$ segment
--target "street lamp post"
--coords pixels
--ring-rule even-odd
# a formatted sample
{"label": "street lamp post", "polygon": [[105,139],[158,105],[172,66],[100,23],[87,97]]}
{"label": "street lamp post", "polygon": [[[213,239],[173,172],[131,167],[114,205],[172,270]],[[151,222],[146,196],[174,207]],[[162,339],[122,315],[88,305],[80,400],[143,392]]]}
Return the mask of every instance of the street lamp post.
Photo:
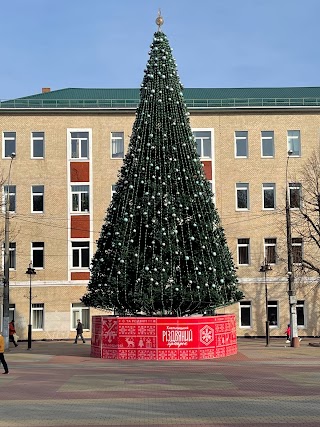
{"label": "street lamp post", "polygon": [[290,320],[290,335],[291,347],[299,347],[299,340],[297,327],[296,298],[295,286],[293,266],[292,236],[291,233],[291,222],[290,201],[289,197],[288,168],[289,159],[292,154],[292,150],[289,150],[288,153],[286,165],[286,229],[287,249],[288,281],[288,294],[289,298]]}
{"label": "street lamp post", "polygon": [[36,274],[35,270],[33,267],[32,261],[30,261],[29,266],[26,272],[29,276],[29,315],[28,334],[28,350],[30,350],[32,346],[32,321],[31,317],[32,299],[32,276]]}
{"label": "street lamp post", "polygon": [[7,183],[7,190],[5,196],[5,237],[4,260],[4,267],[3,290],[3,335],[5,342],[5,349],[9,349],[9,308],[10,304],[9,295],[9,279],[10,257],[10,251],[9,247],[10,243],[9,239],[10,223],[10,197],[9,193],[11,169],[13,160],[16,156],[15,153],[12,153],[10,162]]}
{"label": "street lamp post", "polygon": [[266,342],[266,346],[268,346],[270,341],[270,332],[268,314],[268,296],[267,277],[267,272],[272,270],[271,266],[267,263],[267,259],[265,257],[264,262],[264,263],[260,268],[260,272],[264,273],[265,293],[265,302],[266,320],[265,324]]}

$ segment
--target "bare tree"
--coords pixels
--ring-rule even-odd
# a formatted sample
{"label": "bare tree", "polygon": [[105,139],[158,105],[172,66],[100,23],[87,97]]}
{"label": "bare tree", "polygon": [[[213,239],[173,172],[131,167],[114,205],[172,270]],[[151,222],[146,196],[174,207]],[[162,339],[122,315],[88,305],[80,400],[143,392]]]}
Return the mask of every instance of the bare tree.
{"label": "bare tree", "polygon": [[299,266],[303,273],[314,273],[320,277],[320,149],[313,151],[311,156],[308,158],[301,171],[300,177],[301,187],[301,197],[299,210],[292,210],[292,228],[295,234],[301,237],[303,242],[304,248]]}

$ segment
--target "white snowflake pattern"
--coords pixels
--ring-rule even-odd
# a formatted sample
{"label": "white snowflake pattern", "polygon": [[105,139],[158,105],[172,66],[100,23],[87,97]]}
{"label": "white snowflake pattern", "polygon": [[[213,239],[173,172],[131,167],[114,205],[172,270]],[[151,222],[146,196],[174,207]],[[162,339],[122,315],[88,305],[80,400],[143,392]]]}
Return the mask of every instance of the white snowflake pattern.
{"label": "white snowflake pattern", "polygon": [[144,326],[139,326],[137,327],[137,331],[138,335],[146,335],[146,330],[147,330],[146,326],[142,325]]}
{"label": "white snowflake pattern", "polygon": [[209,345],[214,339],[214,333],[213,329],[210,326],[206,325],[200,331],[200,341],[205,345]]}
{"label": "white snowflake pattern", "polygon": [[150,351],[146,350],[139,350],[137,353],[137,358],[140,360],[154,360],[156,357],[156,352],[154,350]]}
{"label": "white snowflake pattern", "polygon": [[215,353],[213,349],[206,349],[204,350],[200,350],[200,359],[211,359],[215,358]]}
{"label": "white snowflake pattern", "polygon": [[109,323],[103,326],[103,341],[106,342],[110,343],[114,340],[117,335],[116,324],[116,322],[112,322],[114,323]]}
{"label": "white snowflake pattern", "polygon": [[136,331],[136,329],[134,325],[122,325],[119,329],[120,334],[123,335],[135,335]]}
{"label": "white snowflake pattern", "polygon": [[180,355],[179,355],[181,360],[188,360],[189,358],[189,352],[187,351],[180,351]]}

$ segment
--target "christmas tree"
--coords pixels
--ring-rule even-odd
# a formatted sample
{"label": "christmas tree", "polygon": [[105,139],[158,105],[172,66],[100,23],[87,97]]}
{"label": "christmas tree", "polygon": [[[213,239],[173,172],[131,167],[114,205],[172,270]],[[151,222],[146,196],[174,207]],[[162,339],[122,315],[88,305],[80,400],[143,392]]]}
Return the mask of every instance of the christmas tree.
{"label": "christmas tree", "polygon": [[88,306],[113,310],[122,315],[144,314],[150,316],[186,315],[196,313],[212,312],[216,307],[227,305],[240,300],[243,294],[238,289],[234,265],[218,215],[213,202],[213,194],[204,173],[190,125],[188,112],[184,101],[182,85],[167,37],[160,29],[164,19],[159,15],[156,21],[159,27],[154,36],[140,91],[140,99],[127,153],[118,176],[116,188],[97,242],[97,249],[91,264],[91,276],[87,291],[81,300]]}

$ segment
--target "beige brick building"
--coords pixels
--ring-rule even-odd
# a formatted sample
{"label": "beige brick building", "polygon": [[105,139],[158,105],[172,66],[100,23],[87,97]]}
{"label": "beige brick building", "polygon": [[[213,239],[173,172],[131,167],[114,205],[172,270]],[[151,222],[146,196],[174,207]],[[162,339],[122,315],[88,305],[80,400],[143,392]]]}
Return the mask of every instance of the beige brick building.
{"label": "beige brick building", "polygon": [[[90,317],[98,311],[81,306],[79,299],[85,292],[89,276],[89,265],[112,192],[130,137],[140,91],[133,89],[65,89],[0,103],[0,126],[2,150],[1,165],[3,196],[10,195],[10,314],[15,319],[18,335],[26,340],[29,320],[29,303],[30,277],[25,273],[31,260],[37,273],[31,277],[32,293],[31,308],[33,339],[74,338],[76,318],[81,318],[86,328],[85,336],[90,336]],[[289,319],[288,284],[286,257],[286,241],[285,190],[288,183],[289,193],[299,198],[301,188],[297,176],[304,162],[319,145],[320,125],[320,88],[280,88],[276,89],[185,89],[184,94],[191,116],[191,123],[207,177],[211,181],[216,203],[237,268],[240,285],[245,295],[245,300],[218,312],[233,312],[237,315],[238,335],[261,336],[265,333],[266,310],[271,324],[271,336],[283,336]],[[320,310],[319,285],[316,276],[296,277],[298,323],[300,336],[320,336]],[[293,234],[295,256],[308,249],[298,236]],[[266,256],[272,269],[265,275],[259,271]],[[288,161],[288,150],[294,151]],[[11,152],[17,155],[11,162]],[[10,182],[8,174],[11,163]],[[3,226],[5,209],[3,204]]]}

